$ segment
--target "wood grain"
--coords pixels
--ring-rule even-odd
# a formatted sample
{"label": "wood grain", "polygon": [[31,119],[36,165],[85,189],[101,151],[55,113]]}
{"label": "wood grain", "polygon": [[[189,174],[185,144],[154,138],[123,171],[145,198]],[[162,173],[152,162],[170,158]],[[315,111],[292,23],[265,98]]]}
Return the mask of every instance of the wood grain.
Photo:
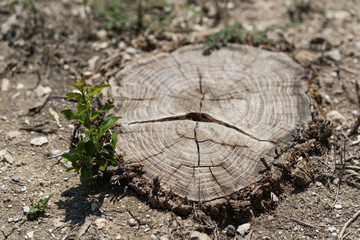
{"label": "wood grain", "polygon": [[301,78],[304,74],[304,70],[290,58],[286,54],[271,52],[248,46],[231,45],[214,52],[209,56],[203,56],[201,46],[186,46],[170,54],[162,53],[139,61],[124,68],[110,83],[115,106],[114,114],[124,117],[120,121],[122,134],[118,137],[117,149],[127,163],[139,163],[143,165],[144,176],[150,180],[158,177],[162,186],[187,199],[195,201],[207,201],[229,195],[261,179],[266,168],[259,159],[263,157],[271,164],[275,146],[286,144],[298,124],[305,124],[310,118],[310,102],[306,93],[307,87]]}

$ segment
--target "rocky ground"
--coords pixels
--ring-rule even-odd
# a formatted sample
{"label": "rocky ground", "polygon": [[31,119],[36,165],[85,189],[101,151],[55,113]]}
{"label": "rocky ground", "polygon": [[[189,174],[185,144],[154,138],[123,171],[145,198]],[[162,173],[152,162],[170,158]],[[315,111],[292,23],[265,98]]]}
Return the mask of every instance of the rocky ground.
{"label": "rocky ground", "polygon": [[[104,1],[89,1],[88,6],[83,7],[83,1],[44,1],[38,0],[34,6],[23,0],[10,9],[11,0],[2,0],[0,4],[1,39],[0,44],[0,192],[2,197],[0,204],[0,239],[204,239],[337,239],[346,222],[360,210],[360,155],[359,151],[360,137],[357,133],[348,136],[360,112],[359,94],[355,88],[359,73],[360,43],[359,27],[360,1],[330,1],[322,0],[309,4],[304,1],[261,0],[257,1],[193,1],[166,1],[170,4],[181,2],[185,7],[166,7],[151,8],[145,18],[155,24],[155,16],[165,16],[158,21],[163,25],[147,25],[138,30],[127,26],[106,28],[105,17],[95,17]],[[83,183],[75,172],[66,172],[66,166],[57,155],[68,150],[74,122],[66,122],[58,113],[64,109],[75,106],[64,98],[74,80],[82,75],[87,76],[89,83],[105,82],[128,63],[136,59],[162,51],[171,51],[185,44],[202,43],[207,40],[210,34],[235,21],[240,22],[246,31],[261,30],[273,24],[283,26],[268,33],[267,38],[293,46],[288,54],[308,70],[309,91],[320,118],[332,121],[333,133],[324,153],[314,159],[317,173],[307,188],[299,187],[291,181],[284,183],[282,194],[278,196],[276,208],[255,215],[250,222],[224,223],[213,221],[207,226],[197,221],[194,216],[180,217],[168,211],[150,208],[146,201],[125,186],[111,185],[107,180],[99,177]],[[29,220],[24,213],[31,205],[29,197],[37,201],[54,193],[47,206],[44,216]],[[356,218],[345,230],[343,237],[347,239],[360,239],[360,218]]]}

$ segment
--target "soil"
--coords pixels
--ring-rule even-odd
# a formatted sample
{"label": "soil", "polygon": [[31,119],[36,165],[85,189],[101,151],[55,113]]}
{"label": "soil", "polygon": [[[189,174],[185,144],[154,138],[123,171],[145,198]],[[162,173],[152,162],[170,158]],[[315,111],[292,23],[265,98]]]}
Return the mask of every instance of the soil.
{"label": "soil", "polygon": [[[359,114],[359,96],[355,87],[359,73],[360,45],[359,27],[360,1],[318,1],[309,5],[290,5],[299,1],[262,0],[256,1],[194,1],[167,1],[188,4],[190,8],[175,8],[173,14],[172,31],[160,29],[106,29],[103,18],[95,18],[95,13],[102,5],[91,1],[85,11],[81,1],[37,1],[33,9],[26,0],[9,9],[10,0],[3,0],[0,4],[1,37],[0,46],[0,77],[1,83],[0,110],[0,191],[2,198],[0,205],[0,239],[188,239],[196,231],[201,232],[213,239],[337,239],[344,225],[360,208],[360,185],[359,181],[360,157],[359,149],[360,135],[348,136]],[[234,21],[240,22],[246,30],[263,29],[272,24],[283,26],[290,24],[292,19],[300,23],[268,32],[268,38],[284,42],[292,46],[287,53],[303,66],[308,72],[309,94],[312,98],[317,119],[328,120],[333,132],[329,140],[321,142],[323,151],[308,159],[314,173],[310,184],[303,186],[291,178],[283,182],[274,208],[255,212],[250,221],[250,230],[242,235],[233,231],[246,220],[220,222],[216,219],[204,220],[196,212],[188,216],[178,216],[169,211],[151,208],[145,199],[138,195],[125,184],[110,185],[108,179],[98,176],[88,181],[81,181],[79,175],[73,172],[66,172],[66,167],[57,154],[68,151],[74,123],[65,121],[58,113],[63,109],[74,108],[75,104],[65,99],[65,94],[71,91],[69,85],[82,75],[86,75],[90,84],[106,82],[126,65],[136,59],[163,51],[172,51],[185,44],[204,42],[211,33]],[[24,213],[24,206],[31,206],[29,197],[37,201],[44,198],[54,193],[47,206],[44,215],[30,220]],[[344,239],[360,239],[360,218],[353,221],[345,230]],[[32,139],[45,137],[47,142],[40,146],[32,145]],[[202,6],[204,11],[191,18],[186,18]]]}

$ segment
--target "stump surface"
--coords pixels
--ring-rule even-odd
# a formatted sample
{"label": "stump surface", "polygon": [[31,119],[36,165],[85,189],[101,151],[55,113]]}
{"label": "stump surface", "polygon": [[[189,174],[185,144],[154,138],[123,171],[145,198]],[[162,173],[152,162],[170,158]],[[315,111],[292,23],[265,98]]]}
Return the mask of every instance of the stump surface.
{"label": "stump surface", "polygon": [[285,144],[289,140],[297,125],[306,123],[310,118],[310,101],[306,94],[307,86],[301,79],[304,74],[303,69],[285,54],[271,52],[248,46],[232,45],[203,57],[201,46],[186,46],[170,54],[163,53],[139,61],[123,69],[110,81],[112,97],[116,106],[113,114],[124,117],[119,121],[122,133],[118,137],[117,149],[127,163],[140,163],[143,167],[145,178],[151,180],[158,177],[162,186],[180,196],[195,201],[208,201],[229,195],[261,179],[266,168],[259,158],[265,158],[269,164],[273,160],[274,147]]}

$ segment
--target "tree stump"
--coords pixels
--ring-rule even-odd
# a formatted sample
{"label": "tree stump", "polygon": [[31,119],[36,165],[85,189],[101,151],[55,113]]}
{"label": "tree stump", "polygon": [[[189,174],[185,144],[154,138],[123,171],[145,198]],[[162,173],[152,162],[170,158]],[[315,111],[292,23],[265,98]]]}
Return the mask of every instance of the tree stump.
{"label": "tree stump", "polygon": [[310,100],[306,94],[307,86],[303,80],[304,70],[284,53],[271,52],[248,46],[230,45],[214,52],[209,56],[202,56],[202,46],[189,46],[183,47],[172,53],[163,53],[143,59],[124,68],[110,81],[112,97],[116,106],[113,114],[124,117],[119,121],[121,132],[118,137],[117,150],[124,158],[125,163],[134,163],[143,165],[144,177],[151,182],[158,177],[161,186],[186,199],[193,201],[209,201],[230,195],[258,181],[262,178],[266,168],[260,159],[264,158],[269,165],[274,159],[274,147],[286,145],[299,124],[306,124],[310,117]]}

